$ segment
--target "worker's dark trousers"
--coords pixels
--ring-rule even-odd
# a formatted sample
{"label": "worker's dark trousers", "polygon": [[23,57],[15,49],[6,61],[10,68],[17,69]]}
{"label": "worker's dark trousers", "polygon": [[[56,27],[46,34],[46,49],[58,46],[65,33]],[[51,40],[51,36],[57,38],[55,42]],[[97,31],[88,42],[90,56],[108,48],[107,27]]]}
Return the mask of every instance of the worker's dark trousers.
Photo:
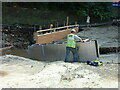
{"label": "worker's dark trousers", "polygon": [[76,48],[68,47],[66,47],[66,53],[65,62],[70,62],[68,60],[70,52],[72,52],[74,60],[73,59],[73,63],[75,61],[77,61],[77,53]]}

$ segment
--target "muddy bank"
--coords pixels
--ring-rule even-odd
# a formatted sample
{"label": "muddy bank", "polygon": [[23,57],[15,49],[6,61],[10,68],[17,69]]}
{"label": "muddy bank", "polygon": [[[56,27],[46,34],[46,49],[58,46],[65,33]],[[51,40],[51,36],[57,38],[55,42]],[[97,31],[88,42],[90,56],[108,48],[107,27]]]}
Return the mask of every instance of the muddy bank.
{"label": "muddy bank", "polygon": [[[84,28],[84,30],[79,32],[78,35],[82,38],[86,38],[98,40],[99,44],[101,45],[99,46],[105,47],[109,47],[107,46],[111,47],[116,46],[118,45],[117,41],[118,43],[118,27],[116,26],[108,25],[106,26],[94,27],[88,28]],[[33,39],[33,34],[34,30],[23,28],[12,27],[12,28],[7,27],[3,27],[2,34],[3,47],[12,45],[17,48],[27,48],[27,46],[32,44],[35,43]]]}
{"label": "muddy bank", "polygon": [[27,46],[33,44],[34,43],[33,38],[33,30],[31,30],[28,28],[29,29],[23,28],[19,28],[15,27],[9,28],[11,27],[3,27],[2,30],[2,47],[14,46],[12,47],[17,48],[21,48],[19,49],[23,48],[21,49],[27,48]]}

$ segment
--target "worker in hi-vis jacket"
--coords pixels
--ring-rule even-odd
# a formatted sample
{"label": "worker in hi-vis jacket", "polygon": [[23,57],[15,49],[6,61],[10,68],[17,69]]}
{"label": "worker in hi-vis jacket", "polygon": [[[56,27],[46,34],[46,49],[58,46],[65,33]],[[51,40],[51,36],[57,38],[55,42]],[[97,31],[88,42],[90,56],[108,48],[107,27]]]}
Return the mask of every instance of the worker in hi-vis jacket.
{"label": "worker in hi-vis jacket", "polygon": [[73,61],[70,62],[76,62],[77,61],[77,57],[76,44],[76,39],[78,42],[78,40],[82,42],[84,41],[74,33],[76,33],[75,29],[72,29],[70,34],[68,34],[67,39],[66,49],[66,53],[65,62],[68,62],[68,58],[71,51],[73,55]]}

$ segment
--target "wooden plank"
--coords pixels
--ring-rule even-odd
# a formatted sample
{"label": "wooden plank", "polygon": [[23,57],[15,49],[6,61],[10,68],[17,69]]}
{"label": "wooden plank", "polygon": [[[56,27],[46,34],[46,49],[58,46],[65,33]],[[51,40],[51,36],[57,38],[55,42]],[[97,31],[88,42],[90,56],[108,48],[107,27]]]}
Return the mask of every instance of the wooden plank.
{"label": "wooden plank", "polygon": [[37,36],[37,38],[36,43],[39,44],[43,44],[48,43],[62,39],[68,36],[66,35],[70,33],[70,30],[63,30],[65,31],[54,32],[50,34],[41,35]]}
{"label": "wooden plank", "polygon": [[[41,35],[37,35],[36,42],[36,44],[44,44],[48,43],[59,40],[66,38],[68,34],[69,34],[71,29],[66,30],[60,31],[59,31],[46,34]],[[78,28],[74,29],[78,32]]]}

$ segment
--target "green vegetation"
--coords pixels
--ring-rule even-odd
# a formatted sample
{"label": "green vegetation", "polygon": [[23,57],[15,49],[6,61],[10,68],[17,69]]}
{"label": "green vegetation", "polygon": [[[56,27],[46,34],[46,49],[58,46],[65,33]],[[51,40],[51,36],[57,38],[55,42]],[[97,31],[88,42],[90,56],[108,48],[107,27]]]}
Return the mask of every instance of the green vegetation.
{"label": "green vegetation", "polygon": [[86,17],[89,15],[91,17],[91,21],[92,23],[99,22],[109,21],[113,18],[118,16],[118,9],[112,7],[112,3],[108,2],[81,2],[77,3],[69,2],[70,3],[62,2],[27,2],[8,2],[4,2],[3,4],[2,2],[3,8],[2,14],[3,16],[2,20],[4,24],[12,24],[16,23],[29,24],[37,24],[41,26],[49,27],[50,22],[51,23],[55,24],[53,25],[55,26],[57,22],[59,26],[62,25],[64,25],[66,22],[66,18],[68,15],[69,19],[69,24],[73,24],[76,22],[78,22],[80,24],[85,24],[86,22]]}
{"label": "green vegetation", "polygon": [[112,15],[111,9],[113,8],[110,7],[111,3],[87,3],[77,11],[79,13],[77,14],[82,14],[84,16],[88,16],[89,15],[94,17],[99,18],[102,20],[108,19],[113,16]]}

